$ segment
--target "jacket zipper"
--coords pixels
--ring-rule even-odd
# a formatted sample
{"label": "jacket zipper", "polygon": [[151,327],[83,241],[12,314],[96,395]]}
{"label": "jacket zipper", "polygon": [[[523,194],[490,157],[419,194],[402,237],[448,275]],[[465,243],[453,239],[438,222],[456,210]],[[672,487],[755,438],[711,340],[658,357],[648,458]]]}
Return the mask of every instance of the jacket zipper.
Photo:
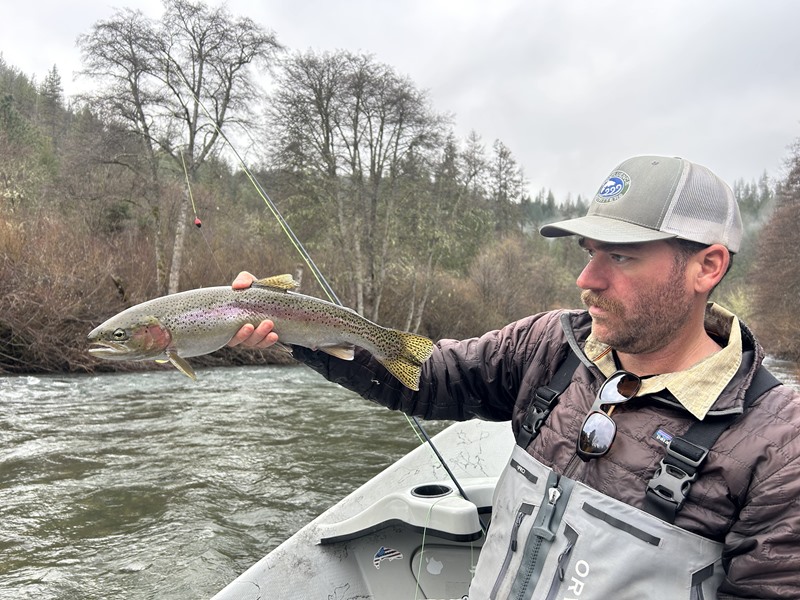
{"label": "jacket zipper", "polygon": [[505,577],[512,558],[518,547],[518,532],[521,525],[525,518],[533,513],[534,504],[522,503],[517,513],[511,532],[511,540],[499,574],[493,587],[489,599],[494,600]]}

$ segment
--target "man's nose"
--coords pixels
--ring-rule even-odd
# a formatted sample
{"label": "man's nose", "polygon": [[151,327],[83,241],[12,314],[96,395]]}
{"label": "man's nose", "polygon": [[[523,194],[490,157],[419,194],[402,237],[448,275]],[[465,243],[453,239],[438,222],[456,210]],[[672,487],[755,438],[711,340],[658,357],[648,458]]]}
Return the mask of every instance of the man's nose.
{"label": "man's nose", "polygon": [[576,283],[579,288],[585,290],[603,290],[607,285],[607,279],[601,258],[595,255],[588,262],[577,278]]}

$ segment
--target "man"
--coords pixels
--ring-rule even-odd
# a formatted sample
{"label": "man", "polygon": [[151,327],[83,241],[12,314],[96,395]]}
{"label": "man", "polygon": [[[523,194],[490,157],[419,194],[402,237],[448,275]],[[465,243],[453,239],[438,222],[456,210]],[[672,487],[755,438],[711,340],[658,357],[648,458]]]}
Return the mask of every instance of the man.
{"label": "man", "polygon": [[[549,489],[555,507],[563,490],[594,494],[584,505],[600,506],[608,498],[609,513],[592,509],[617,530],[642,534],[636,540],[623,534],[596,554],[617,552],[644,539],[651,548],[674,535],[688,548],[708,543],[711,558],[702,557],[688,584],[676,584],[686,595],[673,594],[664,588],[684,571],[682,555],[660,557],[648,568],[643,550],[618,560],[619,569],[633,570],[633,579],[609,584],[619,598],[635,597],[633,581],[653,581],[652,593],[661,598],[800,598],[800,395],[783,385],[766,389],[753,383],[765,354],[748,329],[722,307],[708,303],[709,295],[726,273],[743,237],[741,218],[731,189],[708,169],[679,158],[645,156],[631,158],[615,168],[597,192],[585,217],[544,226],[540,234],[549,237],[577,235],[589,261],[577,280],[587,311],[555,311],[532,316],[469,341],[441,340],[423,370],[419,393],[402,388],[363,350],[351,363],[297,347],[298,358],[330,379],[392,409],[427,418],[510,420],[522,452],[510,461],[531,459],[519,473],[540,469],[543,476],[560,482]],[[494,505],[492,528],[477,570],[470,598],[529,596],[536,583],[514,571],[529,551],[516,552],[520,522],[507,517],[523,483],[506,483]],[[549,502],[546,496],[532,501],[536,542],[556,543],[566,532],[569,550],[601,535],[590,528],[576,546],[579,516],[544,514]],[[255,328],[245,325],[229,344],[264,348],[278,341],[269,321]],[[690,440],[690,427],[704,428],[713,423],[725,423],[707,443],[682,443],[695,458],[682,458],[677,438]],[[640,513],[623,513],[631,506],[674,522],[672,530],[663,522],[643,521],[643,527],[629,525]],[[541,405],[542,388],[561,378],[566,380],[550,405]],[[574,352],[581,363],[564,377],[558,370]],[[254,278],[241,273],[233,287],[248,287]],[[585,559],[586,597],[591,597],[589,563]],[[663,575],[660,565],[678,565],[674,575]],[[552,581],[565,578],[560,559]],[[552,519],[565,523],[549,531]],[[533,598],[547,597],[537,586]],[[500,558],[486,558],[488,547]],[[600,386],[611,377],[612,390]],[[641,532],[664,531],[656,537]]]}

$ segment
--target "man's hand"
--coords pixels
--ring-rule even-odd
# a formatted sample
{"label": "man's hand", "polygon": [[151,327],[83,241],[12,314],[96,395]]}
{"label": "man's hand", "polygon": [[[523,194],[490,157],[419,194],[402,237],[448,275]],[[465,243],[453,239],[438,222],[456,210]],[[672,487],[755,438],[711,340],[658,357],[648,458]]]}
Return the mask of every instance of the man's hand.
{"label": "man's hand", "polygon": [[[273,345],[278,341],[278,335],[273,331],[274,323],[270,320],[264,320],[256,328],[251,324],[245,324],[240,329],[228,343],[229,348],[239,345],[246,347],[258,349],[263,349]],[[240,272],[231,286],[235,290],[240,290],[249,288],[258,278],[247,272]]]}

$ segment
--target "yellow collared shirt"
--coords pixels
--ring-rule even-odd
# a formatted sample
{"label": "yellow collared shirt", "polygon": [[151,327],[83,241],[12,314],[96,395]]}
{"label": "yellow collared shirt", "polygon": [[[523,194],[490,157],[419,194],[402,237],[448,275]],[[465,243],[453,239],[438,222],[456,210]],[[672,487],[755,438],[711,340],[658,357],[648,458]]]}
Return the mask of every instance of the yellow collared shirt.
{"label": "yellow collared shirt", "polygon": [[[702,420],[740,367],[742,356],[742,343],[740,326],[737,316],[716,304],[710,302],[706,310],[705,323],[706,330],[718,339],[728,340],[720,351],[704,359],[688,369],[673,373],[660,374],[644,379],[638,395],[641,396],[667,390],[694,416]],[[618,370],[610,347],[596,340],[591,333],[586,342],[584,352],[607,377]]]}

